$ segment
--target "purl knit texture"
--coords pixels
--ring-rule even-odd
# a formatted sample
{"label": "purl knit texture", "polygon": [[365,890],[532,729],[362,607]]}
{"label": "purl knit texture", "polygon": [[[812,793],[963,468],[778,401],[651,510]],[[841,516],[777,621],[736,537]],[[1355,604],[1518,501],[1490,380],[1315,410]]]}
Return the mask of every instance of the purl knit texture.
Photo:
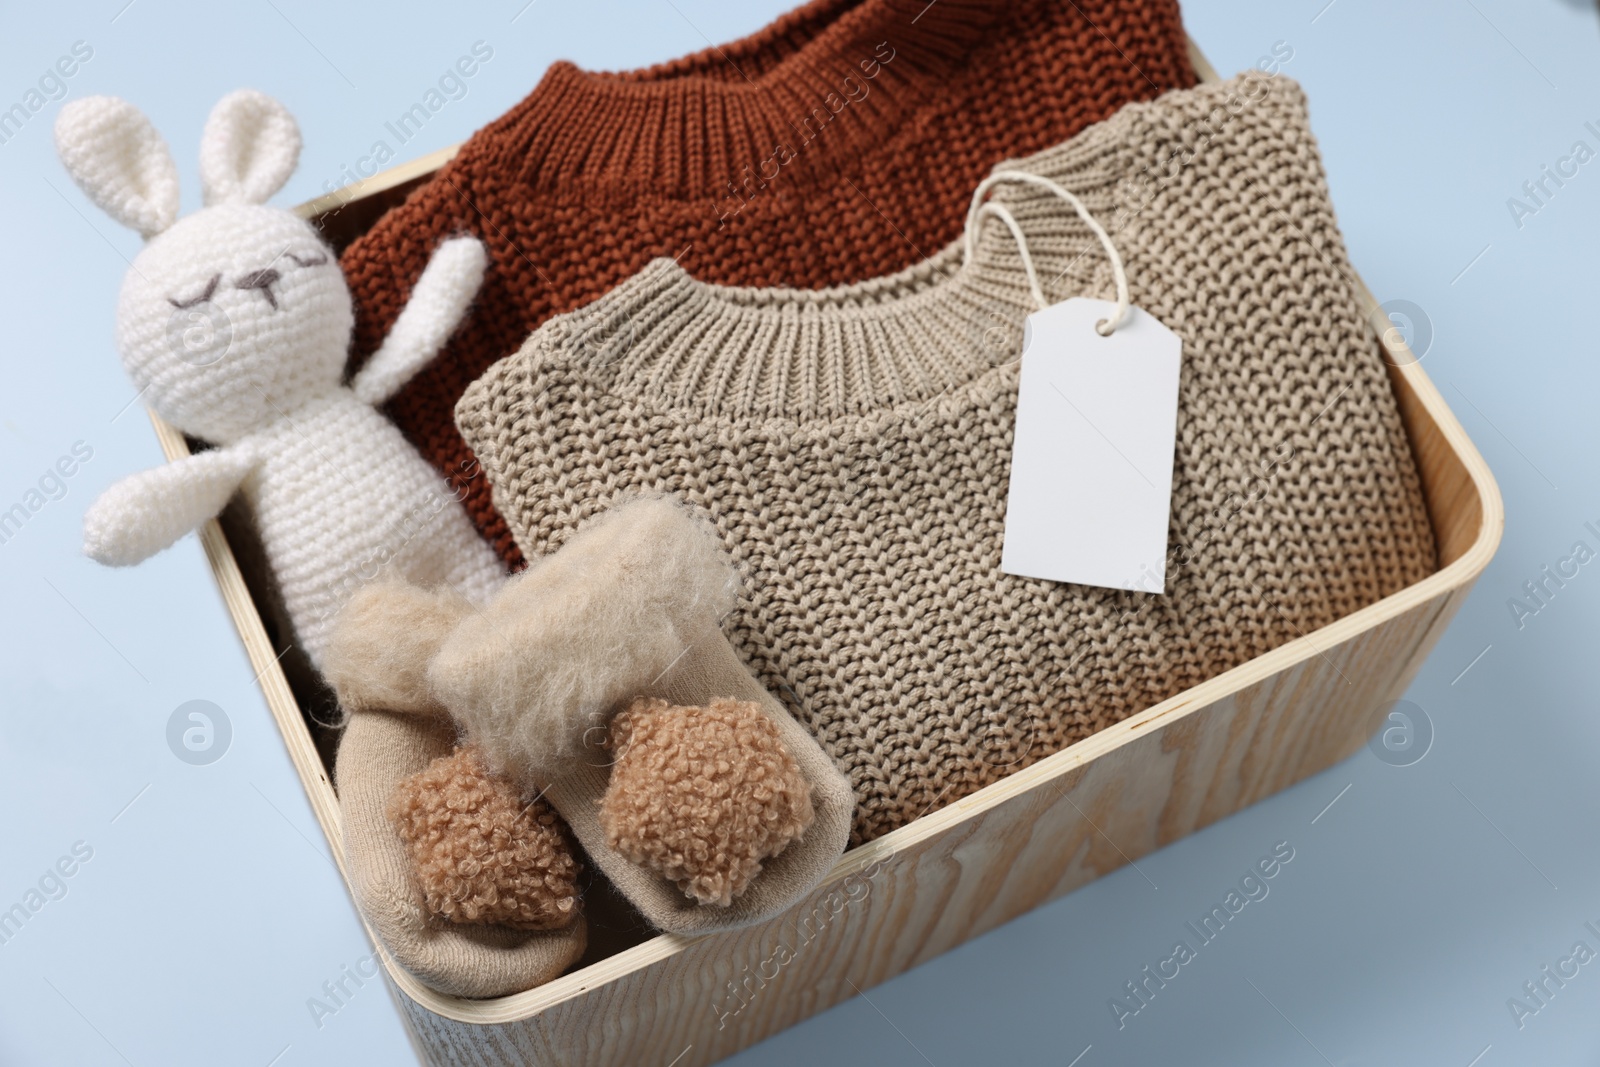
{"label": "purl knit texture", "polygon": [[465,386],[552,315],[582,306],[661,256],[677,256],[695,276],[723,284],[816,287],[850,283],[904,269],[958,236],[968,193],[995,162],[1055,145],[1131,101],[1195,83],[1176,0],[864,0],[820,0],[790,14],[746,40],[628,74],[591,74],[558,62],[525,100],[467,142],[453,162],[348,248],[341,259],[356,303],[355,356],[371,352],[390,325],[439,237],[461,231],[480,235],[494,259],[474,317],[387,408],[398,427],[459,491],[477,526],[513,565],[521,559],[450,416]]}
{"label": "purl knit texture", "polygon": [[608,844],[632,861],[655,870],[700,903],[726,906],[742,894],[766,861],[803,835],[815,819],[809,784],[770,720],[752,703],[722,698],[697,707],[674,706],[661,699],[639,698],[612,719],[609,738],[616,759],[599,814]]}
{"label": "purl knit texture", "polygon": [[576,876],[580,869],[559,819],[542,798],[528,802],[510,780],[490,773],[477,749],[468,746],[433,761],[424,771],[399,782],[386,811],[408,850],[429,910],[448,921],[467,924],[498,924],[522,930],[554,930],[568,926],[578,915]]}
{"label": "purl knit texture", "polygon": [[[848,773],[858,797],[854,841],[867,841],[1117,721],[1398,591],[1434,570],[1435,549],[1417,472],[1380,356],[1357,299],[1298,85],[1258,74],[1133,105],[1063,145],[1011,166],[1049,176],[1075,192],[1110,232],[1126,264],[1134,301],[1183,338],[1167,593],[1162,597],[1010,576],[999,570],[1023,320],[1034,309],[1014,238],[997,220],[984,224],[974,261],[963,269],[959,244],[899,276],[823,292],[714,288],[664,259],[585,310],[553,320],[467,391],[457,421],[495,486],[495,500],[530,558],[556,551],[586,517],[639,490],[676,493],[710,514],[744,578],[741,604],[723,626],[746,662]],[[1020,221],[1050,300],[1112,292],[1105,254],[1071,207],[1050,194],[1007,184],[995,192]]]}

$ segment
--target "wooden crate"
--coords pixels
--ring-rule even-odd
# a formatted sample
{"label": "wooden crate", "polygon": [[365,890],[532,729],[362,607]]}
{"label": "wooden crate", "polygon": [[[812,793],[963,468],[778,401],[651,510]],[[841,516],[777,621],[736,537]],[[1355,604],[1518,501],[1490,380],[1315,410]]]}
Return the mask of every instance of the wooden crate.
{"label": "wooden crate", "polygon": [[[1403,692],[1498,546],[1503,526],[1502,503],[1491,473],[1430,380],[1404,345],[1385,336],[1392,382],[1418,464],[1438,544],[1441,568],[1422,582],[1146,710],[1005,779],[846,854],[822,885],[791,913],[751,929],[690,939],[665,934],[624,948],[534,990],[480,1002],[438,994],[392,964],[386,972],[420,1055],[434,1064],[631,1064],[655,1062],[694,1067],[715,1062],[1356,753],[1374,730],[1374,713]],[[339,809],[326,769],[251,591],[265,589],[257,573],[248,584],[222,526],[212,521],[201,532],[202,543],[298,773],[342,871],[344,862]],[[337,246],[346,243],[454,154],[450,148],[302,206]],[[183,436],[156,419],[156,430],[169,459],[189,453]],[[1202,56],[1191,49],[1205,81],[1217,78]],[[1363,286],[1359,296],[1370,312],[1377,303]],[[250,540],[234,522],[234,542]]]}

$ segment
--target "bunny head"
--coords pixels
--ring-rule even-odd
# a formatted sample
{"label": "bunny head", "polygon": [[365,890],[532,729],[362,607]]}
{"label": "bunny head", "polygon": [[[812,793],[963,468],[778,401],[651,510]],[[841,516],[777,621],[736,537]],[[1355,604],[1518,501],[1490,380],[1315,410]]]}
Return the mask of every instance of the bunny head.
{"label": "bunny head", "polygon": [[158,414],[185,432],[224,445],[339,387],[353,324],[352,300],[335,256],[312,226],[288,211],[263,205],[286,182],[297,162],[301,139],[295,121],[279,103],[258,92],[241,89],[223,98],[210,113],[199,149],[204,208],[179,221],[177,171],[168,148],[146,117],[129,103],[112,97],[88,97],[64,106],[54,129],[58,153],[75,182],[103,211],[148,239],[123,280],[117,314],[117,344],[127,371]]}

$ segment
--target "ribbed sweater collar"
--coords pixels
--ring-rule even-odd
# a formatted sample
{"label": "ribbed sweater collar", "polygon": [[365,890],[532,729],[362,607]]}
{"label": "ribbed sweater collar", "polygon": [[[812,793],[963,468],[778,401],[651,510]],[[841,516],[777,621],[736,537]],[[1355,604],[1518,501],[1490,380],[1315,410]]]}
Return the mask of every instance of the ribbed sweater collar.
{"label": "ribbed sweater collar", "polygon": [[[565,61],[554,64],[533,92],[497,124],[517,135],[499,149],[524,168],[519,178],[537,188],[593,183],[645,188],[659,195],[686,197],[718,195],[749,166],[755,172],[784,145],[796,155],[784,172],[800,178],[837,172],[840,162],[877,147],[914,113],[935,99],[1004,11],[1003,0],[865,0],[859,3],[823,0],[802,8],[735,46],[716,47],[661,66],[625,73],[592,73]],[[827,135],[807,139],[808,131],[827,122]]]}
{"label": "ribbed sweater collar", "polygon": [[[830,420],[949,396],[1017,360],[1024,345],[1024,320],[1035,308],[1015,238],[991,217],[982,224],[973,258],[966,262],[960,239],[913,268],[860,284],[819,290],[723,287],[699,281],[671,259],[659,258],[612,292],[575,312],[552,319],[529,339],[532,358],[571,361],[609,393],[693,414],[738,419]],[[1110,267],[1097,240],[1067,202],[1030,186],[1000,185],[991,198],[1008,204],[1025,234],[1046,298],[1053,302],[1075,295],[1111,296]],[[995,169],[1024,170],[1051,178],[1075,193],[1104,225],[1112,227],[1119,205],[1119,185],[1135,176],[1127,130],[1162,103],[1136,104],[1064,144]],[[1224,98],[1234,82],[1190,91]],[[1137,302],[1139,278],[1129,279]]]}

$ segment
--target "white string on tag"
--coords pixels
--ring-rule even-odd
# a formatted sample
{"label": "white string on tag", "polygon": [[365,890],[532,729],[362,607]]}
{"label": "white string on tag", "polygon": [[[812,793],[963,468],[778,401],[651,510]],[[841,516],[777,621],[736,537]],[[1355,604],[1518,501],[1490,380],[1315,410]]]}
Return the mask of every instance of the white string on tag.
{"label": "white string on tag", "polygon": [[965,225],[963,264],[969,263],[975,254],[978,224],[984,215],[993,215],[1006,225],[1016,241],[1033,298],[1041,311],[1049,305],[1043,293],[1025,236],[1015,218],[1005,205],[984,200],[993,187],[1004,182],[1034,185],[1046,189],[1069,203],[1099,240],[1106,251],[1113,273],[1117,296],[1113,312],[1094,326],[1101,336],[1109,336],[1128,318],[1131,302],[1124,264],[1109,235],[1074,193],[1048,178],[1024,171],[998,171],[985,178],[975,190]]}

